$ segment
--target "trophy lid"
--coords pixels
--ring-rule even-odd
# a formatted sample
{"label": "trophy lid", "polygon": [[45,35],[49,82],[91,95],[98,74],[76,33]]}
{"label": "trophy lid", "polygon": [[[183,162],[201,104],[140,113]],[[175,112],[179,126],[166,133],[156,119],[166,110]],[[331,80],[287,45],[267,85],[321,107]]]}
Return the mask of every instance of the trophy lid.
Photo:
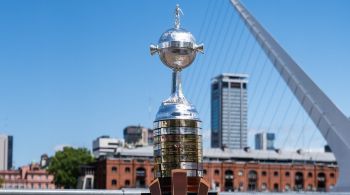
{"label": "trophy lid", "polygon": [[[158,44],[159,49],[168,48],[173,46],[176,47],[184,47],[188,48],[193,49],[196,44],[196,42],[195,38],[192,34],[192,33],[182,28],[171,28],[164,32],[159,39]],[[173,45],[176,44],[178,45]]]}

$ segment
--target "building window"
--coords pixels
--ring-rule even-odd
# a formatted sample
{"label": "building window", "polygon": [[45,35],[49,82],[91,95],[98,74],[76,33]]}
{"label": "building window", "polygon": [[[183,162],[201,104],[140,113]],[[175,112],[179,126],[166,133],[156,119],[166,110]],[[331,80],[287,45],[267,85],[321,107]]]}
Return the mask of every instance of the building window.
{"label": "building window", "polygon": [[39,189],[41,189],[41,183],[39,183],[38,186]]}
{"label": "building window", "polygon": [[330,177],[333,178],[335,177],[335,174],[334,173],[330,173]]}
{"label": "building window", "polygon": [[219,175],[220,173],[220,172],[217,168],[214,172],[215,175]]}
{"label": "building window", "polygon": [[279,185],[280,184],[276,183],[274,185],[274,192],[278,192],[279,190]]}
{"label": "building window", "polygon": [[117,171],[117,167],[114,167],[114,165],[111,169],[113,173],[116,173]]}
{"label": "building window", "polygon": [[274,176],[278,176],[279,174],[276,170],[274,173]]}
{"label": "building window", "polygon": [[290,172],[286,172],[285,175],[287,177],[291,176],[290,175]]}
{"label": "building window", "polygon": [[228,82],[223,82],[222,85],[223,88],[228,88]]}
{"label": "building window", "polygon": [[303,173],[301,172],[297,172],[295,175],[295,190],[298,191],[302,191],[304,188],[304,182]]}
{"label": "building window", "polygon": [[137,168],[136,171],[136,187],[138,188],[142,188],[146,187],[146,172],[145,168],[141,167],[139,168]]}
{"label": "building window", "polygon": [[218,83],[216,83],[212,85],[212,89],[214,90],[218,89]]}
{"label": "building window", "polygon": [[319,191],[321,191],[325,192],[326,190],[326,174],[321,172],[322,173],[318,173],[317,178],[317,191],[321,192]]}
{"label": "building window", "polygon": [[234,174],[232,170],[226,170],[225,173],[225,182],[224,187],[225,185],[225,191],[232,191],[234,190],[234,186],[233,183],[234,185],[233,179],[234,181]]}
{"label": "building window", "polygon": [[125,187],[129,187],[130,185],[130,181],[129,180],[125,180]]}
{"label": "building window", "polygon": [[231,84],[231,88],[238,88],[238,90],[241,86],[241,84],[240,83],[236,83],[232,82]]}
{"label": "building window", "polygon": [[249,170],[248,177],[248,191],[256,191],[257,189],[257,183],[258,183],[257,179],[258,181],[257,172],[252,170],[250,172]]}
{"label": "building window", "polygon": [[130,173],[130,168],[128,167],[126,167],[125,170],[126,173]]}
{"label": "building window", "polygon": [[241,170],[239,170],[238,173],[239,176],[243,176],[243,171]]}
{"label": "building window", "polygon": [[267,172],[266,171],[262,171],[262,176],[267,176]]}
{"label": "building window", "polygon": [[310,178],[314,177],[313,176],[313,175],[310,171],[308,174],[309,179]]}
{"label": "building window", "polygon": [[117,180],[113,179],[111,182],[112,186],[116,186],[117,184]]}
{"label": "building window", "polygon": [[206,175],[207,174],[207,170],[205,168],[203,171],[203,175]]}

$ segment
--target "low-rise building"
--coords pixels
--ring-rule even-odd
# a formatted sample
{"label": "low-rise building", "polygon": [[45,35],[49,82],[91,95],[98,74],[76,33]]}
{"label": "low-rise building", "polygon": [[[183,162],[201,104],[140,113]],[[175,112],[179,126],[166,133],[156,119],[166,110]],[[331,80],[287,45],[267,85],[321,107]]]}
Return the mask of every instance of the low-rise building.
{"label": "low-rise building", "polygon": [[54,178],[54,176],[48,173],[45,169],[41,169],[39,164],[37,164],[33,163],[33,164],[25,166],[23,166],[17,170],[4,170],[0,171],[0,176],[3,180],[2,188],[9,189],[55,189]]}
{"label": "low-rise building", "polygon": [[94,140],[92,145],[93,147],[93,154],[95,158],[97,158],[101,156],[110,155],[112,155],[116,153],[118,148],[122,148],[124,144],[123,145],[123,141],[116,138],[112,138],[108,136],[101,136]]}
{"label": "low-rise building", "polygon": [[[267,150],[233,149],[205,149],[203,156],[204,177],[210,184],[211,190],[220,191],[276,191],[280,192],[287,191],[329,191],[336,183],[338,176],[338,169],[334,154],[327,152],[306,152],[301,150],[295,151]],[[154,178],[153,173],[153,146],[130,149],[123,148],[113,156],[106,156],[99,159],[96,164],[95,181],[95,186],[99,189],[143,188],[148,186]]]}

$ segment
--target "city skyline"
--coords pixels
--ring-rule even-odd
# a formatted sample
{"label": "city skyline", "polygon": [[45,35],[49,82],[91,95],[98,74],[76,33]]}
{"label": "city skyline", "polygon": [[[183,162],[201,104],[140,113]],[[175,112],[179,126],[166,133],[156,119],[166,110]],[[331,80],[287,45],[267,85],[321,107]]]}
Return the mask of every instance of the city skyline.
{"label": "city skyline", "polygon": [[[0,127],[1,133],[14,135],[14,158],[15,166],[19,166],[39,158],[42,153],[52,154],[55,147],[62,144],[91,148],[91,141],[97,137],[105,134],[121,138],[123,128],[132,124],[152,127],[152,122],[162,99],[169,95],[170,81],[170,72],[165,68],[160,66],[158,59],[149,57],[148,44],[166,29],[172,27],[173,19],[169,13],[177,2],[181,5],[186,14],[183,19],[184,27],[193,32],[199,41],[204,42],[209,49],[212,45],[198,37],[201,21],[205,16],[208,0],[199,5],[185,1],[175,2],[148,1],[139,4],[107,2],[102,4],[81,2],[38,2],[31,4],[24,2],[18,5],[14,2],[1,2],[0,23],[4,31],[0,32],[0,56],[1,76],[0,89],[2,96],[0,116]],[[260,2],[254,1],[242,1],[250,10],[287,50],[344,113],[350,115],[350,102],[346,101],[349,94],[345,90],[349,81],[347,77],[349,58],[347,54],[350,44],[349,36],[350,28],[347,23],[349,3],[342,1],[336,1],[329,5],[326,1],[317,1],[303,2],[303,7],[290,1],[277,3],[273,1]],[[188,99],[197,106],[199,113],[203,115],[203,105],[210,106],[203,100],[198,102],[192,91],[185,91],[192,81],[190,73],[184,72],[184,93],[189,95]],[[210,122],[208,115],[200,118],[206,122],[204,130],[208,130]],[[189,69],[194,70],[201,65],[198,61]],[[203,79],[207,82],[206,87],[210,88],[210,79]],[[292,14],[293,7],[299,14]],[[156,19],[160,15],[168,19]],[[201,61],[205,57],[199,56],[197,60]],[[209,52],[204,55],[215,55]],[[126,10],[134,10],[129,14]],[[140,17],[136,17],[134,13],[138,13]]]}

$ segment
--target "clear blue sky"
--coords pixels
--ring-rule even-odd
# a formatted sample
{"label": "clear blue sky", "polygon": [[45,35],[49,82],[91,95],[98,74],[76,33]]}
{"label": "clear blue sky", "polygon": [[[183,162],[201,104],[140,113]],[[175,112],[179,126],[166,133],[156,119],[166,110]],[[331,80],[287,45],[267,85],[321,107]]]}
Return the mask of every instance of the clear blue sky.
{"label": "clear blue sky", "polygon": [[[126,0],[114,1],[58,0],[52,1],[38,0],[32,1],[2,0],[0,4],[0,133],[14,135],[14,158],[15,166],[27,164],[33,160],[38,161],[42,153],[54,154],[54,147],[62,145],[82,146],[90,148],[92,140],[101,135],[108,135],[122,138],[122,130],[126,125],[138,124],[150,127],[161,101],[169,95],[170,87],[170,71],[162,65],[158,58],[149,56],[149,43],[156,43],[162,32],[173,26],[173,11],[176,3],[180,4],[185,15],[182,20],[183,26],[194,34],[199,42],[205,42],[207,53],[203,56],[198,56],[197,61],[184,72],[185,95],[196,105],[201,113],[205,130],[209,129],[209,95],[204,92],[200,96],[204,99],[199,98],[190,86],[204,86],[204,91],[209,90],[210,80],[219,70],[210,71],[196,79],[195,72],[209,60],[215,64],[216,59],[222,59],[224,55],[218,42],[227,42],[223,36],[218,36],[228,23],[220,22],[227,17],[223,15],[215,23],[215,14],[227,13],[235,16],[233,9],[227,1],[215,1],[216,5],[210,0],[196,1],[181,0],[135,1]],[[346,115],[350,115],[350,95],[349,91],[350,55],[350,1],[344,0],[327,1],[323,0],[263,0],[242,0],[247,7],[311,77],[341,109]],[[254,86],[254,76],[250,81]],[[200,27],[207,24],[209,28]],[[211,34],[212,28],[217,29]],[[234,54],[228,53],[228,57]],[[251,105],[257,104],[252,101]]]}

